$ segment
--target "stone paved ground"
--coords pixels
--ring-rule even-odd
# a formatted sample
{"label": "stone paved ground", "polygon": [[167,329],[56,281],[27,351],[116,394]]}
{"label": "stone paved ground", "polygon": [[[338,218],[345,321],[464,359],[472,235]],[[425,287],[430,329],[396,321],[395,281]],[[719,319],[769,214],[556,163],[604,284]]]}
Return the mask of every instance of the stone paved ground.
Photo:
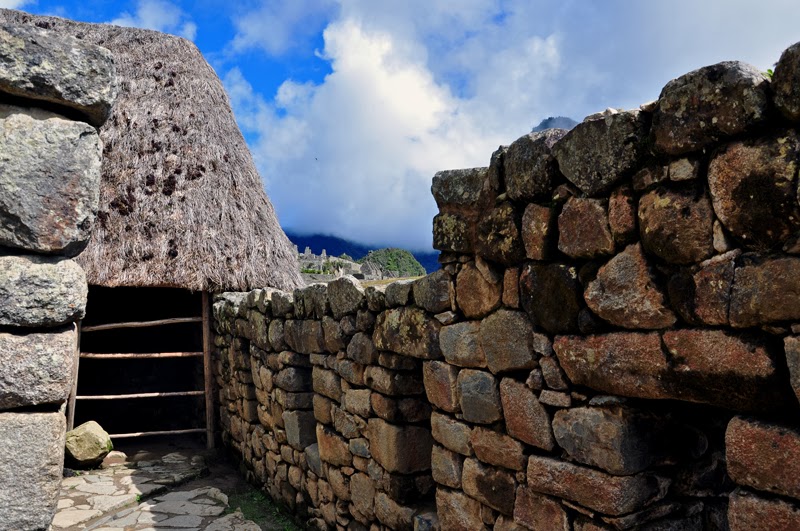
{"label": "stone paved ground", "polygon": [[261,527],[245,519],[239,510],[232,513],[228,510],[228,498],[220,489],[210,486],[185,485],[187,481],[195,480],[209,472],[203,457],[191,451],[177,451],[162,456],[139,452],[129,459],[121,452],[111,453],[100,469],[88,471],[64,479],[52,531],[151,531],[162,530],[185,531],[261,531]]}

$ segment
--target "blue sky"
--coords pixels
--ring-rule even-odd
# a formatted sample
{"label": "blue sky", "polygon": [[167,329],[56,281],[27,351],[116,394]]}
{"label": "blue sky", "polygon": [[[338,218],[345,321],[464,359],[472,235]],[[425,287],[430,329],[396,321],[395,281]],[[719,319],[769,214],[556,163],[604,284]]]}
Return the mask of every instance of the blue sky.
{"label": "blue sky", "polygon": [[284,0],[202,0],[194,2],[163,0],[0,0],[0,6],[94,22],[110,22],[170,32],[193,40],[223,80],[283,227],[301,232],[324,232],[375,246],[390,244],[421,250],[430,246],[432,217],[437,213],[430,191],[431,177],[440,169],[487,165],[491,151],[520,137],[545,117],[564,114],[577,120],[608,107],[631,108],[656,98],[666,81],[693,69],[724,60],[742,59],[764,70],[776,63],[782,50],[800,40],[800,3],[796,0],[526,0]]}

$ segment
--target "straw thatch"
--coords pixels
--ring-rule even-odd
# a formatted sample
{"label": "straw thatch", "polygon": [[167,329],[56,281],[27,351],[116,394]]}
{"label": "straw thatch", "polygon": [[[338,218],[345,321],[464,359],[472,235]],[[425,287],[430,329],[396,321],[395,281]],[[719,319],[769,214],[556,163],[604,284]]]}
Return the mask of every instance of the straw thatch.
{"label": "straw thatch", "polygon": [[294,249],[281,229],[234,116],[220,80],[193,43],[181,38],[147,30],[84,23],[0,9],[0,21],[35,25],[104,46],[113,52],[121,88],[111,117],[100,131],[104,144],[103,175],[98,216],[89,246],[77,259],[86,270],[90,284],[105,286],[165,286],[201,290],[241,290],[269,286],[288,290],[302,285]]}

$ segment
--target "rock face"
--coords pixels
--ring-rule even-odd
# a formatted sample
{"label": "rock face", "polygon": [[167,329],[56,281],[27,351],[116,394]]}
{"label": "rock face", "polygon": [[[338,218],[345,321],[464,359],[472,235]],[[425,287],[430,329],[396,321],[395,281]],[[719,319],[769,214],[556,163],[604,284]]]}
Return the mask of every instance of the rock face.
{"label": "rock face", "polygon": [[654,329],[667,328],[675,323],[676,318],[672,311],[667,307],[664,294],[660,291],[650,270],[640,245],[635,244],[628,247],[600,269],[595,280],[590,283],[586,290],[585,298],[589,308],[602,318],[617,326],[633,329]]}
{"label": "rock face", "polygon": [[626,111],[586,120],[579,124],[554,145],[553,150],[561,171],[568,180],[589,196],[593,196],[606,191],[616,182],[633,171],[645,153],[646,119],[639,111]]}
{"label": "rock face", "polygon": [[2,412],[0,416],[0,439],[3,443],[0,447],[0,521],[6,529],[47,529],[53,517],[60,488],[64,455],[65,417],[59,413],[18,413]]}
{"label": "rock face", "polygon": [[800,210],[797,193],[797,160],[800,153],[800,138],[794,131],[785,131],[778,134],[756,140],[733,142],[722,148],[709,164],[708,181],[716,214],[729,233],[748,248],[759,250],[770,249],[783,244],[791,236],[800,231]]}
{"label": "rock face", "polygon": [[52,103],[71,108],[80,113],[94,126],[101,126],[108,118],[117,93],[115,68],[112,54],[105,48],[89,44],[72,37],[42,30],[35,27],[3,24],[0,28],[0,57],[4,58],[0,63],[0,90],[9,94],[44,103]]}
{"label": "rock face", "polygon": [[79,467],[88,467],[99,464],[112,449],[113,451],[113,445],[107,432],[98,424],[94,421],[89,421],[66,433],[66,456],[73,464]]}
{"label": "rock face", "polygon": [[655,147],[659,152],[670,155],[678,155],[700,150],[726,137],[733,136],[748,130],[766,119],[770,104],[768,92],[770,83],[758,69],[745,63],[734,61],[729,61],[695,70],[671,81],[663,88],[653,115],[652,134]]}
{"label": "rock face", "polygon": [[551,153],[553,147],[568,131],[561,129],[549,129],[544,131],[525,135],[511,144],[504,156],[504,170],[506,189],[509,197],[513,200],[529,200],[537,198],[548,198],[560,174],[555,159]]}
{"label": "rock face", "polygon": [[82,319],[85,313],[87,286],[85,273],[74,261],[58,258],[31,256],[0,256],[0,325],[7,326],[45,327],[60,325]]}
{"label": "rock face", "polygon": [[98,208],[101,152],[101,144],[96,130],[87,124],[69,121],[51,112],[1,105],[0,110],[0,152],[15,154],[0,161],[0,245],[47,253],[77,254],[88,242],[91,226]]}
{"label": "rock face", "polygon": [[3,354],[3,362],[0,366],[0,408],[4,409],[25,406],[64,403],[68,397],[72,382],[72,374],[76,344],[76,331],[71,327],[55,329],[47,333],[16,333],[4,332],[0,333],[0,350]]}

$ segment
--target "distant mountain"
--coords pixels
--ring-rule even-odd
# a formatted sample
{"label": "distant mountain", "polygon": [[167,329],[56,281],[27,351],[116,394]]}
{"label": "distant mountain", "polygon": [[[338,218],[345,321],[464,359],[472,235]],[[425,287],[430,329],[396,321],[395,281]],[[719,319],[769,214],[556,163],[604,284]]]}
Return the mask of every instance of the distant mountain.
{"label": "distant mountain", "polygon": [[363,258],[359,260],[360,263],[367,264],[373,264],[381,270],[396,274],[400,277],[407,277],[424,276],[426,272],[425,268],[417,261],[411,253],[405,250],[396,248],[386,248],[374,251],[371,251]]}
{"label": "distant mountain", "polygon": [[[319,234],[307,235],[300,235],[286,230],[287,235],[292,243],[297,246],[301,254],[308,246],[314,254],[320,254],[324,248],[328,256],[338,257],[345,253],[355,260],[363,259],[369,252],[377,249],[333,236]],[[427,273],[431,273],[439,269],[438,257],[439,251],[431,251],[429,252],[412,252],[413,257],[425,268]]]}
{"label": "distant mountain", "polygon": [[559,128],[569,130],[579,123],[568,117],[559,116],[557,117],[549,117],[541,121],[537,126],[532,129],[532,132],[538,132],[552,128]]}

